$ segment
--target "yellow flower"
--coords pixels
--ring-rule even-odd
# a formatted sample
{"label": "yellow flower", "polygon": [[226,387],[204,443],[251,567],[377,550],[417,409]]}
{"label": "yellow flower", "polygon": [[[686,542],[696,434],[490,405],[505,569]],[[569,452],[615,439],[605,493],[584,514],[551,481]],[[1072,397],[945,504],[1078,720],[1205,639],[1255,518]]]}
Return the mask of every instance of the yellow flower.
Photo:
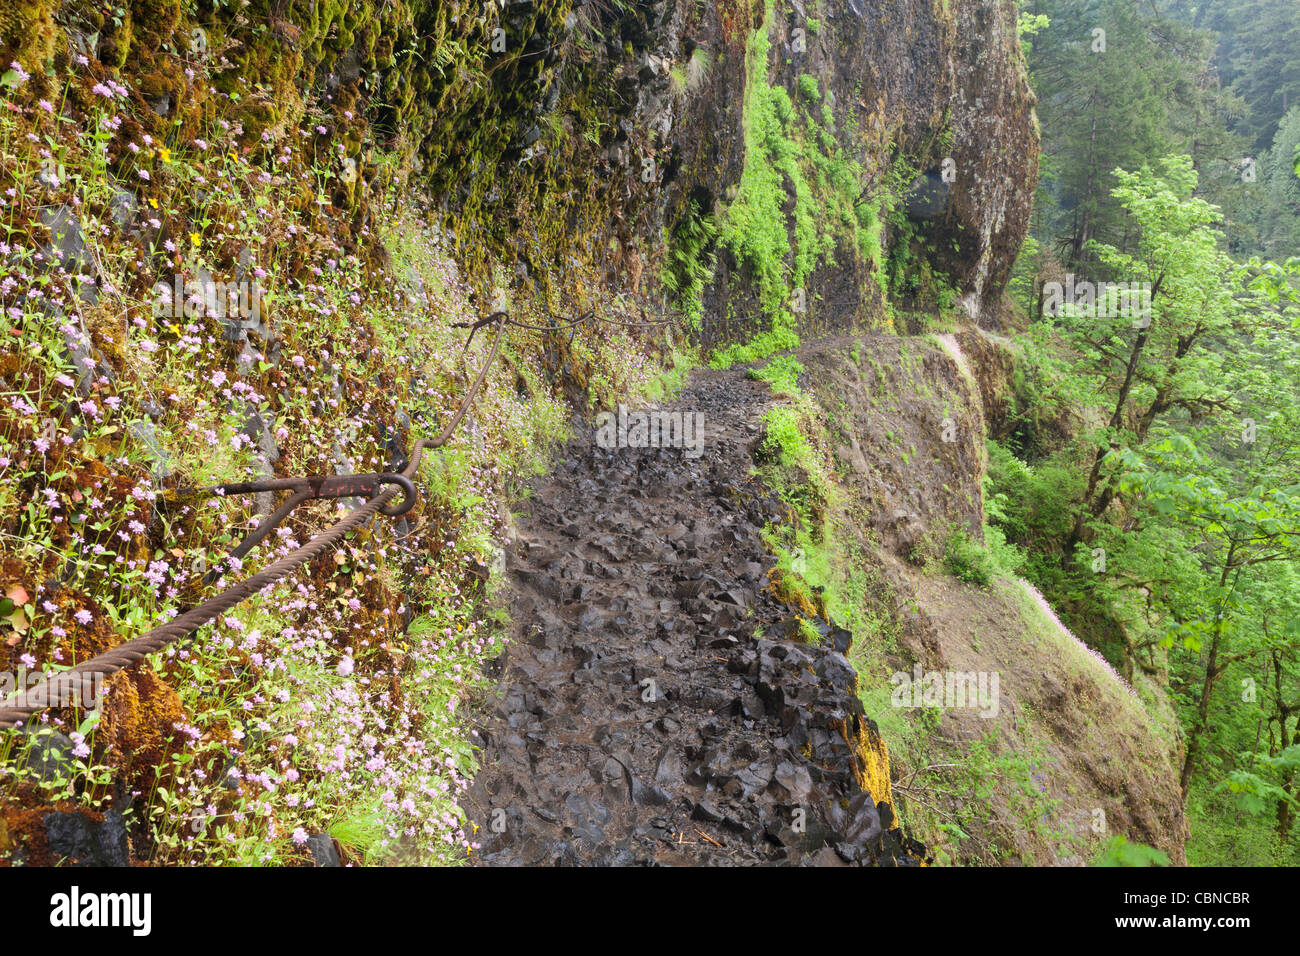
{"label": "yellow flower", "polygon": [[190,238],[192,245],[198,245],[201,238],[199,232],[193,232],[190,234]]}
{"label": "yellow flower", "polygon": [[150,197],[148,201],[149,205],[156,210],[158,207],[158,203],[156,198]]}
{"label": "yellow flower", "polygon": [[170,163],[170,152],[169,148],[164,147],[157,151],[158,157],[165,163]]}

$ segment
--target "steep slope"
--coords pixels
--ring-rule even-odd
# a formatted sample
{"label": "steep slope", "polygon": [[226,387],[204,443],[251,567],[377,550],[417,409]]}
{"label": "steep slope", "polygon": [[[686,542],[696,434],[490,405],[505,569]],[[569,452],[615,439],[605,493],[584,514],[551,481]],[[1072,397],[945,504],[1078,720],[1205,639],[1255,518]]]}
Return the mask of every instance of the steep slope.
{"label": "steep slope", "polygon": [[866,570],[876,612],[874,634],[857,630],[854,657],[867,711],[879,724],[892,756],[896,794],[905,821],[942,860],[1076,865],[1090,861],[1107,838],[1119,834],[1162,850],[1181,863],[1187,834],[1177,782],[1182,744],[1168,703],[1150,682],[1131,689],[1102,658],[1068,632],[1033,588],[1001,567],[983,546],[984,411],[978,380],[996,380],[998,370],[971,365],[952,335],[919,338],[855,337],[807,346],[798,354],[825,418],[827,452],[845,498],[834,523],[846,561]]}

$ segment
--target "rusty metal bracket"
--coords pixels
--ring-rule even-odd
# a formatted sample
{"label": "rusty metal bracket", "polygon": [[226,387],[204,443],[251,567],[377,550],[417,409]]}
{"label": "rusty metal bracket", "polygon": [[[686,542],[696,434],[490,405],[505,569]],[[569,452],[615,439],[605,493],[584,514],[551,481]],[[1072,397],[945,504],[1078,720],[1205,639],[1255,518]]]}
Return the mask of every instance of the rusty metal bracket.
{"label": "rusty metal bracket", "polygon": [[[240,560],[263,540],[303,502],[314,499],[373,498],[384,485],[397,485],[403,492],[402,500],[379,509],[379,513],[390,518],[407,513],[416,504],[417,494],[411,479],[403,475],[388,472],[359,475],[319,476],[285,479],[270,479],[233,483],[176,492],[176,497],[206,495],[221,496],[283,491],[293,492],[275,511],[261,520],[223,560],[228,566],[232,559]],[[203,576],[203,583],[210,583],[218,577],[223,568],[216,566]]]}

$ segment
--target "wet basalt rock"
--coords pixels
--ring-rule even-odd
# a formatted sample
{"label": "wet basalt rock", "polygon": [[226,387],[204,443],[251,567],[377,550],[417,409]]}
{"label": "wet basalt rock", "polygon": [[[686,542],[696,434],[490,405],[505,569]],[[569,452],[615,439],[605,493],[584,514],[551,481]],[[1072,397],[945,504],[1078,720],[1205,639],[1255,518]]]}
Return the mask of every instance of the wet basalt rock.
{"label": "wet basalt rock", "polygon": [[122,816],[116,811],[109,811],[99,823],[82,814],[73,812],[52,812],[44,816],[47,846],[51,857],[70,866],[87,867],[125,867],[130,865],[128,837]]}
{"label": "wet basalt rock", "polygon": [[856,695],[856,675],[845,656],[851,634],[826,626],[827,640],[818,647],[795,642],[794,610],[772,596],[765,573],[773,565],[759,532],[786,510],[749,472],[771,392],[737,373],[700,373],[672,408],[704,415],[704,453],[694,460],[679,449],[600,449],[589,431],[575,436],[553,474],[535,488],[509,558],[515,637],[500,661],[498,690],[481,704],[481,765],[469,806],[481,848],[476,860],[485,865],[918,865],[925,850],[895,827],[885,779],[878,800],[864,788],[863,735],[874,731]]}

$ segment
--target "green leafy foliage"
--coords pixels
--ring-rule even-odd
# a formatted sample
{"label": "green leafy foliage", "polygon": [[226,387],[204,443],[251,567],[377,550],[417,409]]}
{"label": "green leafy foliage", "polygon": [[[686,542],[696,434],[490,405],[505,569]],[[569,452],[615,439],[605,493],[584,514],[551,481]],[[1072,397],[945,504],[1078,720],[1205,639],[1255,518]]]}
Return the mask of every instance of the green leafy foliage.
{"label": "green leafy foliage", "polygon": [[943,564],[946,571],[964,582],[982,587],[988,585],[992,580],[997,570],[992,557],[988,550],[975,541],[964,528],[953,529],[946,542],[943,555]]}
{"label": "green leafy foliage", "polygon": [[796,396],[801,393],[798,383],[798,377],[804,370],[802,365],[793,355],[782,355],[774,358],[761,368],[751,370],[749,374],[752,378],[768,382],[775,393]]}
{"label": "green leafy foliage", "polygon": [[1285,787],[1273,782],[1268,777],[1279,773],[1285,777],[1292,777],[1300,768],[1300,745],[1293,745],[1275,755],[1256,755],[1252,753],[1241,754],[1242,759],[1250,762],[1252,769],[1241,769],[1232,771],[1225,780],[1216,787],[1216,792],[1224,791],[1232,795],[1240,809],[1252,815],[1274,812],[1283,804],[1300,810],[1300,801]]}
{"label": "green leafy foliage", "polygon": [[1171,861],[1166,853],[1146,845],[1130,841],[1122,835],[1115,835],[1093,863],[1097,867],[1167,867]]}
{"label": "green leafy foliage", "polygon": [[[1288,861],[1298,853],[1294,817],[1298,774],[1292,758],[1300,707],[1300,642],[1298,638],[1300,563],[1300,367],[1300,262],[1230,259],[1221,210],[1202,198],[1190,156],[1161,158],[1133,172],[1116,168],[1111,194],[1131,229],[1122,242],[1089,241],[1088,255],[1097,276],[1150,288],[1150,311],[1133,313],[1067,302],[1019,339],[1016,407],[1052,407],[1051,415],[1020,413],[1014,438],[990,445],[986,497],[990,550],[1007,555],[1047,595],[1074,633],[1105,653],[1132,683],[1140,674],[1164,688],[1185,732],[1178,777],[1194,828],[1189,858]],[[1119,861],[1142,855],[1128,844],[1114,844],[1107,853]],[[1063,433],[1061,415],[1078,416]]]}

